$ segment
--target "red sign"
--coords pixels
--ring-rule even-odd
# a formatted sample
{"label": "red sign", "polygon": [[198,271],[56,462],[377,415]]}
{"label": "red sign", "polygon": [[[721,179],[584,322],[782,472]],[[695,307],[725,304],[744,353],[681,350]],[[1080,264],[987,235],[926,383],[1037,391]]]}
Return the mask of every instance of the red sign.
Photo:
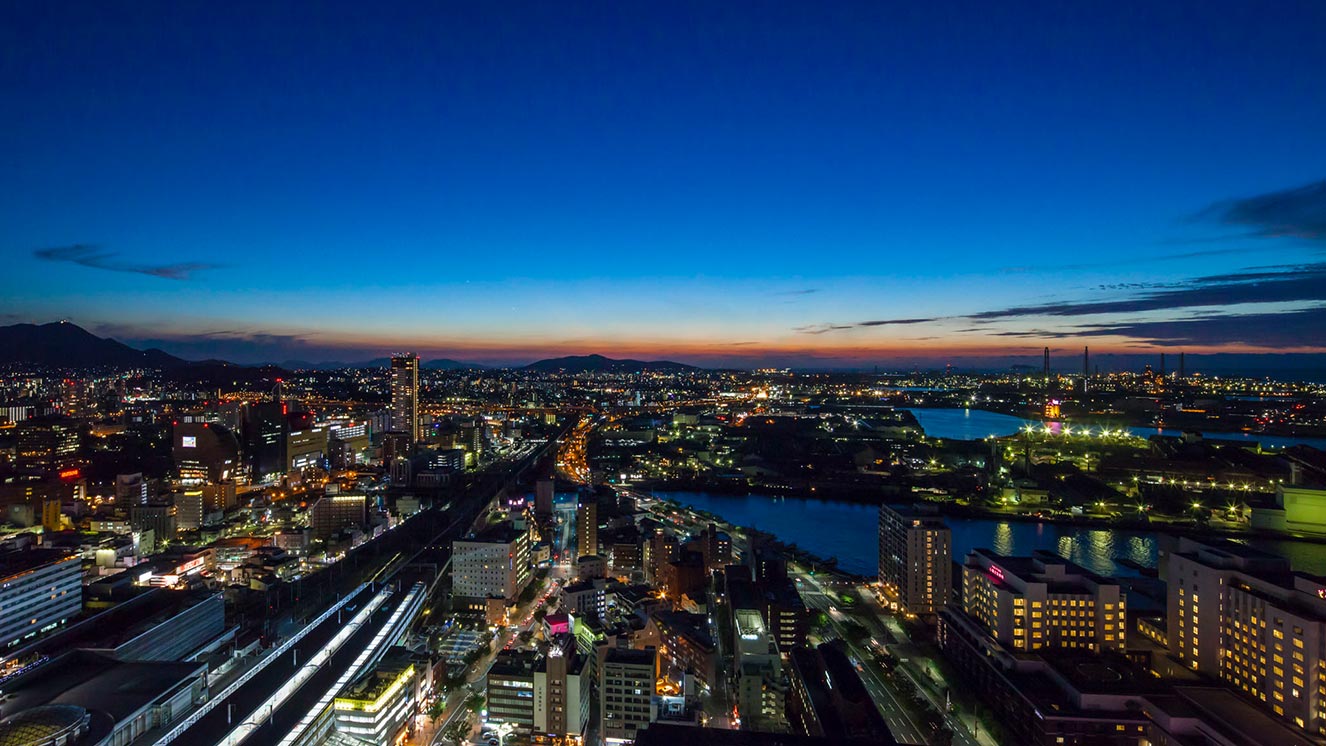
{"label": "red sign", "polygon": [[74,469],[67,469],[59,472],[59,477],[62,479],[74,479],[80,477],[80,470],[76,468]]}
{"label": "red sign", "polygon": [[989,573],[991,577],[1000,582],[1004,581],[1004,573],[1001,568],[995,565],[991,565],[989,569]]}

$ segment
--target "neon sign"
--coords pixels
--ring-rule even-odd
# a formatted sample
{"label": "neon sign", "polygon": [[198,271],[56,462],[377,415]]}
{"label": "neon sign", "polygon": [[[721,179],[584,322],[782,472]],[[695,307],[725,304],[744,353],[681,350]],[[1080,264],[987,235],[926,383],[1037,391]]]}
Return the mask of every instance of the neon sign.
{"label": "neon sign", "polygon": [[989,575],[995,580],[999,582],[1003,582],[1005,578],[1003,570],[996,565],[991,565],[989,569]]}

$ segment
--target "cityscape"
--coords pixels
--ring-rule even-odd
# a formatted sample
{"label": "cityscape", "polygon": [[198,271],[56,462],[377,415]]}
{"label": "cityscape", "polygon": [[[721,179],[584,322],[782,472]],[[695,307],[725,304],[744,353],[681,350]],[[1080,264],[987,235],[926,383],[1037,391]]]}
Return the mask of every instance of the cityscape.
{"label": "cityscape", "polygon": [[1326,746],[1326,92],[1326,5],[902,5],[849,3],[171,5],[19,4],[0,10],[4,224],[0,303],[0,746]]}

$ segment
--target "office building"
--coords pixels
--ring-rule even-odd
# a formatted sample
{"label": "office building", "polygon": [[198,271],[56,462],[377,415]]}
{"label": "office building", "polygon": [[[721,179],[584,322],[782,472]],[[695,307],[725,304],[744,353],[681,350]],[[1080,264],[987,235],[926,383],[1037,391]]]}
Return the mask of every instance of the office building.
{"label": "office building", "polygon": [[1227,540],[1203,542],[1182,537],[1176,550],[1165,559],[1169,653],[1192,669],[1220,679],[1258,701],[1276,715],[1315,735],[1326,734],[1326,578],[1293,572],[1287,560]]}
{"label": "office building", "polygon": [[493,725],[508,724],[514,728],[513,736],[528,744],[535,727],[535,671],[539,664],[539,655],[529,651],[505,650],[499,653],[486,675],[487,703],[487,722]]}
{"label": "office building", "polygon": [[420,676],[407,649],[393,646],[376,666],[353,683],[333,700],[333,723],[336,731],[364,743],[381,744],[399,743],[398,738],[407,727],[419,704],[420,688]]}
{"label": "office building", "polygon": [[542,517],[549,517],[552,515],[555,496],[555,481],[551,478],[543,478],[538,480],[536,484],[535,503],[535,514]]}
{"label": "office building", "polygon": [[309,525],[313,539],[328,539],[344,529],[361,527],[367,524],[367,496],[362,493],[350,493],[330,493],[318,499],[309,509]]}
{"label": "office building", "polygon": [[20,422],[15,428],[15,462],[20,468],[52,471],[72,465],[78,456],[80,435],[77,423],[69,418],[57,416],[46,416]]}
{"label": "office building", "polygon": [[204,523],[206,513],[204,495],[202,488],[191,488],[172,494],[172,501],[176,509],[176,524],[177,530],[184,531],[198,530]]}
{"label": "office building", "polygon": [[592,498],[586,502],[582,502],[577,509],[576,521],[577,557],[598,555],[598,504]]}
{"label": "office building", "polygon": [[733,664],[737,687],[736,706],[741,728],[745,730],[770,731],[784,730],[786,723],[786,702],[787,692],[780,653],[758,609],[732,607],[734,653]]}
{"label": "office building", "polygon": [[653,718],[653,701],[658,670],[657,652],[652,646],[642,650],[611,648],[606,651],[600,673],[600,723],[599,734],[607,746],[616,746],[634,741],[638,733],[646,729]]}
{"label": "office building", "polygon": [[418,388],[419,358],[415,353],[395,355],[391,359],[391,378],[390,382],[391,404],[391,429],[408,435],[411,444],[418,442],[420,435],[418,404]]}
{"label": "office building", "polygon": [[289,472],[299,472],[312,469],[326,469],[329,465],[327,453],[329,440],[327,428],[314,426],[299,430],[291,430],[286,437],[285,469]]}
{"label": "office building", "polygon": [[790,683],[786,717],[793,733],[808,736],[827,737],[839,742],[852,739],[862,739],[874,744],[897,744],[878,708],[847,655],[840,647],[826,643],[813,648],[795,648],[790,653]]}
{"label": "office building", "polygon": [[707,614],[701,614],[663,609],[657,609],[650,614],[650,619],[658,629],[661,645],[659,649],[660,667],[677,674],[691,674],[699,681],[712,687],[722,685],[717,679],[718,651],[711,632]]}
{"label": "office building", "polygon": [[981,625],[1001,644],[1018,651],[1032,651],[1044,648],[1082,649],[1095,652],[1124,650],[1126,631],[1126,600],[1117,583],[1099,576],[1053,553],[1039,550],[1027,557],[1002,556],[985,549],[977,549],[968,555],[962,570],[962,610]]}
{"label": "office building", "polygon": [[887,596],[895,600],[903,613],[919,616],[931,616],[949,602],[952,590],[951,532],[933,511],[927,511],[918,506],[908,509],[882,505],[879,512],[878,537],[879,556],[878,561],[879,578]]}
{"label": "office building", "polygon": [[175,540],[178,528],[178,509],[173,502],[155,501],[146,504],[130,506],[130,522],[134,531],[141,532],[151,531],[153,536],[150,548],[144,548],[143,553],[150,553],[161,548],[164,544]]}
{"label": "office building", "polygon": [[504,599],[509,602],[517,598],[531,579],[529,532],[515,528],[509,522],[491,527],[480,534],[453,541],[451,570],[453,605],[465,605],[476,610],[483,608],[486,599]]}
{"label": "office building", "polygon": [[238,475],[240,460],[238,440],[227,427],[207,422],[176,422],[172,429],[172,454],[176,471],[182,483],[191,485],[210,484],[235,479]]}
{"label": "office building", "polygon": [[7,650],[30,638],[58,627],[79,614],[82,608],[81,561],[79,556],[59,549],[28,548],[0,554],[0,651]]}
{"label": "office building", "polygon": [[545,736],[549,742],[556,743],[560,739],[576,740],[584,737],[590,712],[592,676],[587,657],[577,653],[574,637],[558,634],[550,639],[551,644],[547,653],[538,663],[534,672],[534,706],[533,725],[535,733]]}
{"label": "office building", "polygon": [[287,430],[286,406],[278,401],[255,403],[249,408],[246,424],[245,436],[252,477],[255,482],[264,482],[280,478],[286,472],[286,448],[285,441]]}

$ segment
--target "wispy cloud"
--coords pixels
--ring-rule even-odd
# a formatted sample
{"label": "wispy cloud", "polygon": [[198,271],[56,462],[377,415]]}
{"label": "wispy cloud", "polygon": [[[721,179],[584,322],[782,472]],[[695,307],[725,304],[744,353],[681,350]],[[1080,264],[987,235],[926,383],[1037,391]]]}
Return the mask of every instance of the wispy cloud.
{"label": "wispy cloud", "polygon": [[1198,212],[1192,220],[1212,222],[1248,230],[1247,235],[1272,238],[1295,238],[1315,242],[1326,242],[1326,179],[1299,187],[1255,196],[1218,202]]}
{"label": "wispy cloud", "polygon": [[95,244],[72,244],[74,245],[41,248],[33,251],[33,256],[47,261],[71,263],[86,267],[118,272],[134,273],[172,280],[190,280],[195,272],[220,268],[221,265],[201,262],[182,262],[166,264],[138,264],[122,260],[117,253],[106,250]]}

